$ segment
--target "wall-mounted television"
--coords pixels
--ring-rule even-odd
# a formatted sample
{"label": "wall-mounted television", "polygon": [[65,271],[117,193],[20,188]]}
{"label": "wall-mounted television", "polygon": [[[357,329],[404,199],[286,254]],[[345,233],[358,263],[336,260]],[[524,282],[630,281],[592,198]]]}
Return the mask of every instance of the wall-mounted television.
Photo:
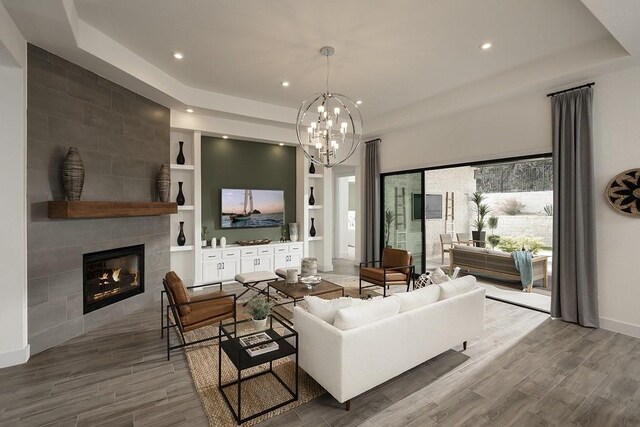
{"label": "wall-mounted television", "polygon": [[284,191],[280,190],[233,189],[221,189],[221,228],[256,228],[279,227],[284,225],[285,215],[284,217],[285,210]]}

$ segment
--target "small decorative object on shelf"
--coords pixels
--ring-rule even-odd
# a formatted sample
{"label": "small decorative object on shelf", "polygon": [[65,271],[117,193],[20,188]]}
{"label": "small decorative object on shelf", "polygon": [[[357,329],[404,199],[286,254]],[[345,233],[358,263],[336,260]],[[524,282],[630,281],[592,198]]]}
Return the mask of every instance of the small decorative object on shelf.
{"label": "small decorative object on shelf", "polygon": [[180,246],[184,246],[186,242],[186,239],[183,228],[184,226],[184,221],[180,221],[179,224],[179,234],[177,238],[177,244]]}
{"label": "small decorative object on shelf", "polygon": [[254,297],[248,301],[247,306],[249,313],[253,321],[255,329],[259,331],[266,329],[266,325],[268,317],[274,304],[273,302],[269,301],[262,295],[259,295]]}
{"label": "small decorative object on shelf", "polygon": [[160,201],[164,203],[168,202],[169,198],[171,180],[170,182],[170,169],[167,164],[163,164],[160,168],[157,178],[157,187],[159,195]]}
{"label": "small decorative object on shelf", "polygon": [[298,224],[296,223],[289,223],[289,237],[292,242],[297,242],[299,237],[298,230]]}
{"label": "small decorative object on shelf", "polygon": [[68,201],[79,201],[82,193],[85,175],[84,165],[76,147],[70,147],[68,153],[63,162],[62,168],[63,186]]}
{"label": "small decorative object on shelf", "polygon": [[207,245],[207,239],[208,235],[207,226],[202,226],[201,229],[201,245],[202,247],[206,247]]}
{"label": "small decorative object on shelf", "polygon": [[308,202],[309,205],[311,206],[315,205],[315,198],[313,192],[314,194],[314,187],[310,187],[310,194]]}
{"label": "small decorative object on shelf", "polygon": [[225,248],[226,246],[226,237],[222,237],[220,240],[220,246],[221,248]]}
{"label": "small decorative object on shelf", "polygon": [[262,245],[271,243],[271,239],[258,239],[254,240],[239,240],[235,242],[241,246],[243,246]]}
{"label": "small decorative object on shelf", "polygon": [[183,147],[184,143],[183,141],[179,141],[179,152],[176,161],[176,163],[180,165],[184,165],[185,163],[185,157],[183,153]]}
{"label": "small decorative object on shelf", "polygon": [[285,225],[281,225],[283,226],[280,226],[281,235],[280,238],[280,242],[286,242],[287,232],[287,226]]}
{"label": "small decorative object on shelf", "polygon": [[[309,170],[309,174],[315,174],[316,172],[315,166],[313,162],[311,162],[310,165]],[[313,160],[314,157],[315,156],[311,156]]]}
{"label": "small decorative object on shelf", "polygon": [[311,218],[311,227],[309,233],[309,234],[311,237],[315,237],[316,235],[316,230],[314,224],[314,218]]}
{"label": "small decorative object on shelf", "polygon": [[176,198],[176,202],[179,206],[183,206],[185,203],[185,198],[182,187],[183,186],[183,182],[178,182],[179,188],[179,190]]}
{"label": "small decorative object on shelf", "polygon": [[213,237],[211,240],[211,246],[214,250],[217,246],[217,238]]}

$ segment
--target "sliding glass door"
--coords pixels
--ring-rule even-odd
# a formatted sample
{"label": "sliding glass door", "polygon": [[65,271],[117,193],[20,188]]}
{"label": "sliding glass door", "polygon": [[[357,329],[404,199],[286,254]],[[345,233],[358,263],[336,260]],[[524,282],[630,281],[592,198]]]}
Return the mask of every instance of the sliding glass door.
{"label": "sliding glass door", "polygon": [[413,256],[413,261],[416,268],[416,274],[424,273],[423,257],[424,253],[423,235],[424,231],[424,206],[422,202],[424,191],[423,172],[410,172],[408,173],[382,175],[382,197],[383,201],[382,224],[382,246],[408,250]]}

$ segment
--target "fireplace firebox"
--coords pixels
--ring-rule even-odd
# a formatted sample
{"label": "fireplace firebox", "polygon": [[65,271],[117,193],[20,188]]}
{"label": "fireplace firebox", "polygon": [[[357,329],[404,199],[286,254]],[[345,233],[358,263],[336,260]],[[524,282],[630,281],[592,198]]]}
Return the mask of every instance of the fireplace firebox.
{"label": "fireplace firebox", "polygon": [[145,248],[144,244],[90,253],[83,255],[83,308],[85,314],[114,303],[144,292],[144,270]]}

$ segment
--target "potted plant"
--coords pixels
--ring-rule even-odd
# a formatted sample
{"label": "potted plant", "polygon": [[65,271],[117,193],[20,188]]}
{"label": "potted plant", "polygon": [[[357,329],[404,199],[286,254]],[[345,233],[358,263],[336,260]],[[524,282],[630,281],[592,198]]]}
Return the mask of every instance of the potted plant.
{"label": "potted plant", "polygon": [[395,219],[395,215],[389,207],[385,211],[385,247],[390,247],[389,243],[390,233],[390,229],[392,224]]}
{"label": "potted plant", "polygon": [[493,250],[497,246],[500,241],[500,236],[494,235],[494,230],[497,228],[498,224],[498,217],[491,215],[486,223],[491,231],[491,234],[487,239],[491,245],[491,246]]}
{"label": "potted plant", "polygon": [[475,231],[472,231],[472,237],[475,244],[479,247],[484,247],[485,245],[486,231],[485,233],[484,229],[486,225],[485,218],[491,210],[488,205],[484,203],[485,197],[481,192],[474,192],[471,197],[471,201],[476,207],[477,218],[474,222]]}
{"label": "potted plant", "polygon": [[201,246],[205,247],[206,245],[207,247],[207,241],[208,235],[207,226],[202,226],[201,231]]}
{"label": "potted plant", "polygon": [[248,309],[254,324],[255,330],[260,331],[266,329],[266,325],[268,317],[274,304],[273,302],[269,301],[262,295],[258,295],[249,300],[247,304]]}

